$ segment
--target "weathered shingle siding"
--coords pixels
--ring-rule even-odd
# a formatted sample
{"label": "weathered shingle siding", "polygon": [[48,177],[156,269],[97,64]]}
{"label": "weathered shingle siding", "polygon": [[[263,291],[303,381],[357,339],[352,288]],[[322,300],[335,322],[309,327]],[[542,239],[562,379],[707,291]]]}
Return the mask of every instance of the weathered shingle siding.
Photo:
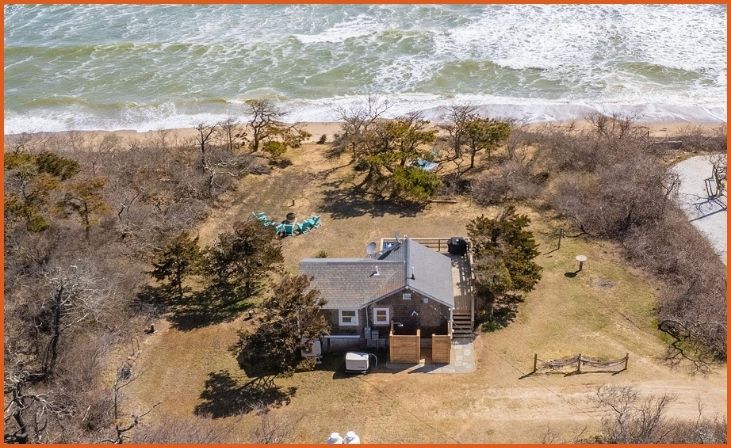
{"label": "weathered shingle siding", "polygon": [[[411,300],[403,300],[403,291],[369,305],[368,310],[372,313],[372,308],[381,307],[385,307],[389,308],[391,321],[404,323],[404,329],[412,329],[421,328],[421,333],[423,337],[431,336],[432,333],[445,334],[450,315],[449,307],[427,298],[427,303],[422,303],[423,296],[413,291]],[[419,316],[412,315],[415,310]],[[379,325],[378,330],[382,329]]]}
{"label": "weathered shingle siding", "polygon": [[339,317],[338,310],[332,309],[323,309],[322,312],[330,325],[330,333],[333,335],[357,335],[364,336],[363,329],[365,325],[366,313],[366,309],[358,309],[358,315],[359,321],[358,326],[341,326],[339,322]]}

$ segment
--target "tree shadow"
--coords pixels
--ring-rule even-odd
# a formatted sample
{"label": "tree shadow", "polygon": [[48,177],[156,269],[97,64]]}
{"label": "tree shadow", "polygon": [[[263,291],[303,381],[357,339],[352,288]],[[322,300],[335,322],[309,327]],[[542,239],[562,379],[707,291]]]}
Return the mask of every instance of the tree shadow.
{"label": "tree shadow", "polygon": [[324,184],[327,188],[323,194],[323,211],[330,214],[332,219],[344,219],[362,216],[381,217],[388,214],[397,215],[401,217],[413,217],[423,210],[426,204],[416,203],[410,201],[391,199],[371,199],[366,192],[356,187],[341,187],[341,181]]}
{"label": "tree shadow", "polygon": [[229,303],[219,300],[213,300],[209,301],[204,298],[198,302],[197,297],[192,297],[188,303],[170,307],[168,318],[174,328],[181,331],[188,331],[199,328],[220,323],[232,321],[245,311],[254,305],[246,300],[230,302]]}
{"label": "tree shadow", "polygon": [[492,312],[491,316],[483,314],[482,319],[477,319],[483,332],[492,332],[506,327],[516,319],[517,315],[517,309],[519,304],[524,302],[524,297],[516,294],[506,294],[500,301],[488,303],[488,309],[492,307]]}
{"label": "tree shadow", "polygon": [[144,287],[138,294],[138,300],[142,303],[148,303],[153,304],[166,314],[167,319],[175,329],[182,331],[188,331],[206,326],[233,320],[254,305],[246,299],[234,301],[221,299],[225,294],[214,295],[210,290],[191,292],[189,288],[185,290],[186,296],[182,302],[179,298],[178,292],[164,286],[148,286]]}
{"label": "tree shadow", "polygon": [[137,294],[136,298],[136,302],[141,305],[153,306],[160,312],[167,312],[169,305],[173,299],[173,293],[169,287],[144,285]]}
{"label": "tree shadow", "polygon": [[270,381],[255,379],[242,384],[227,371],[210,372],[203,391],[199,397],[204,401],[195,407],[194,411],[195,415],[208,416],[215,418],[220,418],[246,414],[253,411],[273,406],[277,407],[288,404],[296,392],[296,386],[284,390]]}

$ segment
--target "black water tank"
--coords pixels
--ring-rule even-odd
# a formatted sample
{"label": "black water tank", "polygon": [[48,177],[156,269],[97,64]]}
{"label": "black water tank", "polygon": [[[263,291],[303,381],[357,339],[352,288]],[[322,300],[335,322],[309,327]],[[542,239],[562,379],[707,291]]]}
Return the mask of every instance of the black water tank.
{"label": "black water tank", "polygon": [[465,239],[461,237],[453,237],[448,240],[448,252],[453,255],[457,255],[460,256],[465,254],[467,250],[467,243]]}

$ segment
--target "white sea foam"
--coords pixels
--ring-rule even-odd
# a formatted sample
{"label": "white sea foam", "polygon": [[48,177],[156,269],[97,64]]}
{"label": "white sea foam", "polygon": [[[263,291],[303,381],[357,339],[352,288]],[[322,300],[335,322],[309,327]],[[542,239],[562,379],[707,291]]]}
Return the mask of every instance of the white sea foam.
{"label": "white sea foam", "polygon": [[[359,99],[366,92],[381,94],[393,103],[392,115],[418,110],[437,116],[452,102],[467,101],[490,113],[531,121],[575,119],[594,111],[634,113],[646,120],[681,120],[726,121],[726,8],[719,5],[325,5],[231,5],[185,6],[94,5],[90,6],[6,6],[5,37],[5,132],[46,129],[148,129],[178,127],[239,114],[242,100],[263,96],[280,101],[283,108],[291,111],[289,120],[328,121],[336,118],[333,108]],[[61,97],[75,99],[64,104],[44,100]]]}
{"label": "white sea foam", "polygon": [[338,24],[321,32],[314,34],[293,34],[297,39],[304,43],[335,43],[342,42],[348,39],[353,38],[366,36],[383,30],[383,26],[372,19],[365,15],[358,15],[356,18],[348,22]]}
{"label": "white sea foam", "polygon": [[[597,112],[608,114],[618,113],[632,116],[641,121],[650,122],[677,121],[723,123],[728,119],[725,105],[711,106],[691,106],[680,104],[646,103],[636,104],[576,102],[571,103],[468,95],[459,95],[449,98],[428,94],[404,94],[381,99],[388,102],[389,108],[386,117],[394,117],[411,112],[421,112],[424,118],[437,122],[445,119],[448,107],[454,104],[467,104],[475,106],[482,115],[494,117],[519,120],[526,123],[577,120]],[[119,119],[105,119],[98,116],[77,111],[58,112],[52,111],[31,115],[7,114],[5,118],[5,134],[28,132],[78,130],[115,130],[130,129],[142,132],[152,130],[171,128],[190,128],[199,123],[219,122],[231,117],[244,120],[248,117],[237,107],[229,107],[227,112],[181,113],[171,102],[157,107],[139,107],[126,110]],[[330,122],[339,120],[337,109],[364,102],[365,96],[349,96],[310,100],[297,100],[280,103],[282,109],[289,111],[286,117],[286,122]]]}

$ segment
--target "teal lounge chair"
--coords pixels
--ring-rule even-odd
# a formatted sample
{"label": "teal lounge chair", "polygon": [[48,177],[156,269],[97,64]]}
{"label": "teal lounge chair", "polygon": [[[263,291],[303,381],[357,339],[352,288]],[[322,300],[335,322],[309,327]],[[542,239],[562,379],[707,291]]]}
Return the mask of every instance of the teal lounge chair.
{"label": "teal lounge chair", "polygon": [[267,213],[261,212],[251,212],[254,216],[260,223],[266,227],[272,226],[275,225],[273,221],[270,220],[266,214]]}
{"label": "teal lounge chair", "polygon": [[292,236],[294,232],[294,225],[290,224],[280,224],[276,225],[275,230],[277,235],[283,237]]}

